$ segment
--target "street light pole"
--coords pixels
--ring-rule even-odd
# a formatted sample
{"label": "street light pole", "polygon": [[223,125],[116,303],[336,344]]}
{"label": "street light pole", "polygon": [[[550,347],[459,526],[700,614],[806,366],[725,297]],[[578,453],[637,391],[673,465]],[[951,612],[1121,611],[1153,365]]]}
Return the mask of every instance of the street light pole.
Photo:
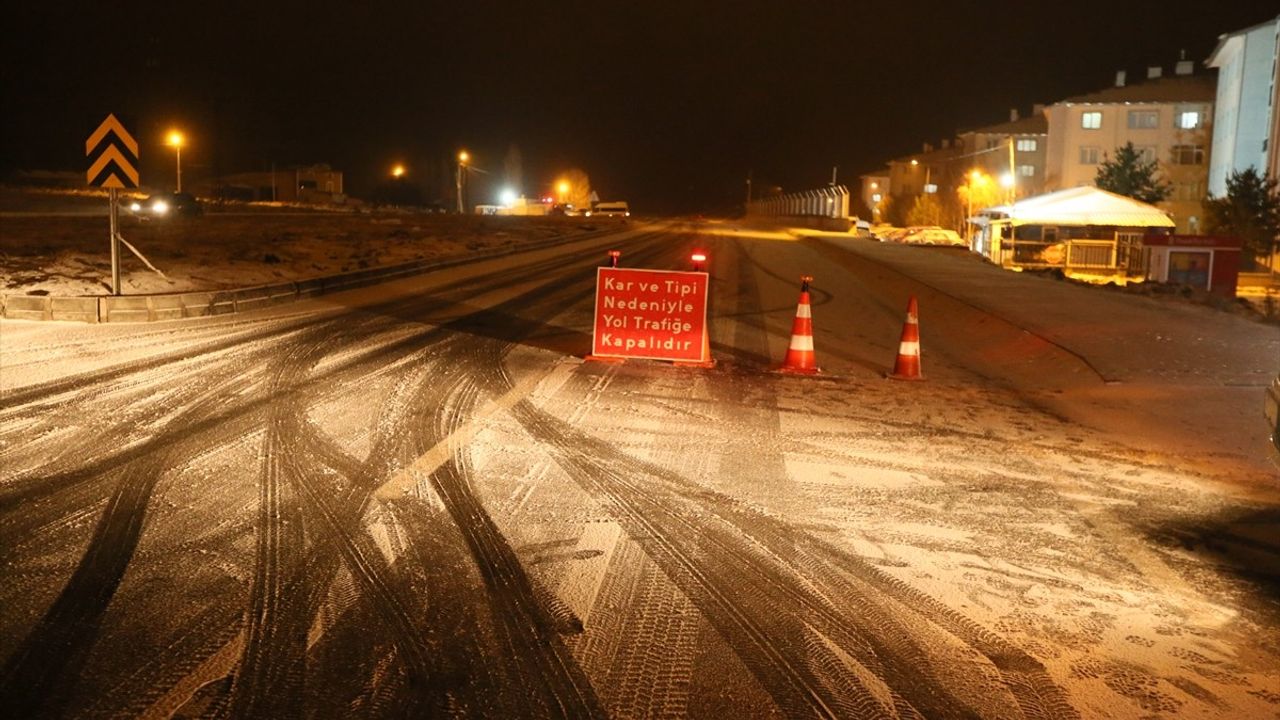
{"label": "street light pole", "polygon": [[184,138],[181,132],[174,130],[168,134],[167,140],[167,144],[175,148],[176,158],[176,192],[180,193],[182,191],[181,178],[181,148],[184,143]]}
{"label": "street light pole", "polygon": [[463,196],[463,187],[464,179],[463,174],[470,155],[464,150],[459,152],[456,177],[457,212],[462,215],[465,211],[465,206]]}
{"label": "street light pole", "polygon": [[1007,202],[1011,204],[1016,201],[1017,189],[1016,189],[1015,144],[1015,136],[1011,134],[1009,138],[1009,153],[1008,157],[1009,163],[1009,173],[1010,181],[1008,187],[1008,198]]}

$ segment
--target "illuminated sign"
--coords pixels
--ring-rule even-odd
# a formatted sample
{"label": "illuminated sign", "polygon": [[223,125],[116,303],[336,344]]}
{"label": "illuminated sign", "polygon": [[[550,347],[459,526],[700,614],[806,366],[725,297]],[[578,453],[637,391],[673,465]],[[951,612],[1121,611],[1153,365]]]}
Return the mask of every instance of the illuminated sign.
{"label": "illuminated sign", "polygon": [[601,357],[636,358],[676,361],[701,361],[703,357],[707,302],[708,276],[705,272],[688,272],[598,267],[592,354]]}

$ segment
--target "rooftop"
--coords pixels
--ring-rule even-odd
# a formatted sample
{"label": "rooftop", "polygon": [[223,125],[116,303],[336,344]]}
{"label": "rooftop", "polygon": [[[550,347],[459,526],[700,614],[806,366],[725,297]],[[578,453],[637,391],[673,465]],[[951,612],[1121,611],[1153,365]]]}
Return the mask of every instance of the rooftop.
{"label": "rooftop", "polygon": [[1192,75],[1174,75],[1140,81],[1133,84],[1118,87],[1114,86],[1090,93],[1064,99],[1054,105],[1073,104],[1113,104],[1136,103],[1189,102],[1213,102],[1216,97],[1216,77],[1209,74],[1194,74]]}
{"label": "rooftop", "polygon": [[1030,116],[1013,121],[1007,121],[1002,123],[965,130],[961,130],[958,134],[987,134],[1010,135],[1031,134],[1042,135],[1047,134],[1048,122],[1043,113],[1037,113]]}

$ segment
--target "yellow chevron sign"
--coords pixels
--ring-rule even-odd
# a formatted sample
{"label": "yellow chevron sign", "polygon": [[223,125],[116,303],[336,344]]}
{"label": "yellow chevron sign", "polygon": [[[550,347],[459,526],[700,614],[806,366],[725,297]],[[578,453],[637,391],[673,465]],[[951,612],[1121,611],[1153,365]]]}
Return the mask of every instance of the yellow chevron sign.
{"label": "yellow chevron sign", "polygon": [[110,114],[90,135],[86,143],[85,149],[90,165],[87,175],[88,184],[92,187],[125,189],[138,187],[138,143],[114,114]]}

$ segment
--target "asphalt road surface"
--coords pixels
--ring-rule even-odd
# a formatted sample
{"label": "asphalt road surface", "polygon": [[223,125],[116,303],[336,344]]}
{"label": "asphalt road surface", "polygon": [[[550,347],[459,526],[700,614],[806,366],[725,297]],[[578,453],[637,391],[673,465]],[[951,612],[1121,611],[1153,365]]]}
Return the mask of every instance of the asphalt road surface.
{"label": "asphalt road surface", "polygon": [[[1276,717],[1280,712],[1280,482],[1265,453],[1261,390],[1280,368],[1280,330],[1223,313],[999,271],[964,253],[824,237],[794,240],[720,224],[659,225],[250,314],[130,327],[0,322],[0,656],[6,717],[830,717],[869,718]],[[684,269],[694,247],[710,251],[713,369],[654,362],[588,363],[595,267],[616,247],[625,266]],[[819,377],[771,373],[786,350],[801,274],[812,274]],[[920,298],[924,383],[888,381],[909,294]]]}

